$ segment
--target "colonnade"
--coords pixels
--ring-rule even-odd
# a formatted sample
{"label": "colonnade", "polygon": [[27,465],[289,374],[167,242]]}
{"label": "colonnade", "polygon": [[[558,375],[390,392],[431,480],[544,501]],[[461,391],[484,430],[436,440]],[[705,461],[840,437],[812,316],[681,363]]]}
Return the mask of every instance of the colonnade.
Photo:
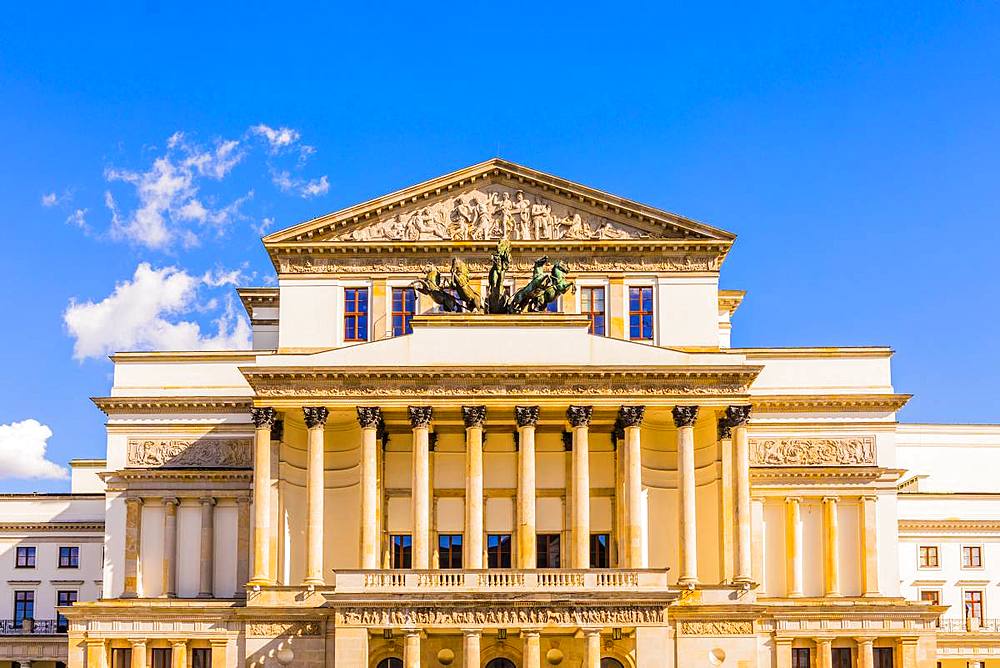
{"label": "colonnade", "polygon": [[[522,643],[521,668],[542,668],[541,646],[541,627],[525,627],[520,630]],[[478,628],[462,629],[462,668],[482,668],[482,655],[481,650],[483,630]],[[406,628],[402,630],[404,635],[403,650],[403,668],[420,668],[421,638],[422,630],[418,628]],[[579,629],[586,641],[586,648],[582,668],[600,668],[601,654],[601,628],[584,627]]]}
{"label": "colonnade", "polygon": [[[846,637],[842,638],[827,636],[810,639],[810,652],[815,651],[815,657],[810,664],[818,668],[834,668],[833,663],[834,644],[841,648],[851,649],[855,659],[854,665],[858,668],[875,668],[876,637],[870,636]],[[888,639],[891,644],[880,642],[879,651],[890,651],[894,658],[893,664],[907,668],[917,665],[917,648],[918,638],[914,636],[902,636]],[[793,668],[793,647],[804,646],[801,639],[797,645],[794,637],[779,637],[775,639],[776,663],[777,668]]]}
{"label": "colonnade", "polygon": [[[192,640],[176,638],[164,641],[141,638],[122,640],[111,640],[103,638],[86,638],[84,642],[83,652],[86,658],[86,668],[108,668],[111,664],[110,655],[116,649],[131,649],[130,668],[148,668],[153,648],[149,645],[154,644],[156,649],[170,649],[170,668],[187,668],[191,665],[189,654],[192,647]],[[229,656],[230,638],[209,638],[207,642],[211,657],[211,666],[229,666]],[[71,649],[69,663],[70,667],[83,666],[83,657],[76,657]]]}
{"label": "colonnade", "polygon": [[[145,505],[157,502],[162,508],[162,524],[161,595],[168,598],[178,597],[177,577],[178,549],[178,512],[182,505],[197,503],[200,508],[200,537],[198,598],[211,598],[215,596],[215,517],[217,505],[222,498],[212,495],[201,495],[196,497],[176,496],[154,497],[130,493],[126,496],[124,580],[122,598],[137,598],[142,590],[139,581],[139,562],[143,531],[142,510]],[[237,507],[237,543],[236,578],[237,588],[232,597],[241,597],[245,595],[243,587],[249,576],[249,550],[250,524],[249,520],[250,498],[244,494],[232,498]]]}
{"label": "colonnade", "polygon": [[[620,406],[616,427],[622,435],[623,452],[622,521],[620,528],[620,564],[626,568],[642,568],[647,528],[643,520],[641,426],[647,409],[643,406]],[[590,522],[589,437],[593,406],[570,405],[565,414],[570,427],[571,475],[567,491],[571,494],[569,562],[571,568],[590,568]],[[432,552],[431,527],[430,431],[435,414],[432,406],[410,406],[407,413],[412,431],[411,501],[412,568],[429,569]],[[694,426],[699,414],[699,406],[672,406],[672,417],[677,430],[681,564],[678,581],[685,586],[699,583],[697,564],[697,527]],[[539,406],[514,406],[518,449],[516,515],[517,568],[531,569],[536,567],[536,473],[535,432],[540,412]],[[361,433],[360,492],[361,504],[360,563],[363,570],[380,568],[379,513],[378,432],[383,423],[381,408],[361,405],[356,410]],[[323,407],[303,407],[303,417],[308,430],[306,485],[307,510],[305,586],[323,584],[323,432],[329,411]],[[482,540],[484,520],[483,442],[488,410],[485,406],[462,406],[466,437],[466,483],[464,568],[483,568]],[[751,582],[751,547],[749,461],[746,427],[749,420],[749,406],[730,406],[723,418],[735,445],[736,581]],[[271,476],[271,430],[278,416],[274,408],[253,408],[255,435],[254,492],[257,499],[269,499]],[[269,503],[256,503],[254,517],[254,560],[252,584],[273,584],[270,565],[271,519]]]}

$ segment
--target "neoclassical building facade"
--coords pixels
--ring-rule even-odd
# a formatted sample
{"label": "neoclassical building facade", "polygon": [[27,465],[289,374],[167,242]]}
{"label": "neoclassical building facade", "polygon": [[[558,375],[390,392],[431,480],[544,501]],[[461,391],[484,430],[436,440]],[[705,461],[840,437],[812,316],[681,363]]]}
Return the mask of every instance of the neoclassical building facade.
{"label": "neoclassical building facade", "polygon": [[118,353],[111,392],[93,400],[108,418],[104,562],[101,599],[59,609],[68,620],[68,664],[90,668],[320,667],[371,668],[458,666],[473,668],[728,666],[744,668],[933,668],[937,659],[938,620],[945,606],[902,596],[897,527],[901,479],[896,413],[909,398],[892,387],[889,348],[732,348],[729,325],[744,293],[719,288],[720,272],[735,236],[704,224],[497,159],[275,233],[262,240],[277,272],[277,287],[240,290],[255,332],[252,351]]}

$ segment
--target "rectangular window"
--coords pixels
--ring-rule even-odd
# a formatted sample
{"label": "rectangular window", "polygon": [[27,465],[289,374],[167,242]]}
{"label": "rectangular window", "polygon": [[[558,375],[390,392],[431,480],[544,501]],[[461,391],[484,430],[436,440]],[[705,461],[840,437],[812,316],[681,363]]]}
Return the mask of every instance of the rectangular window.
{"label": "rectangular window", "polygon": [[58,564],[59,568],[79,568],[79,547],[75,546],[68,547],[64,546],[59,548],[59,560]]}
{"label": "rectangular window", "polygon": [[344,341],[349,342],[368,341],[368,288],[345,288],[344,311]]}
{"label": "rectangular window", "polygon": [[131,668],[131,648],[113,648],[111,652],[111,668]]}
{"label": "rectangular window", "polygon": [[397,534],[391,536],[391,567],[395,569],[405,569],[412,568],[412,537],[408,534]]}
{"label": "rectangular window", "polygon": [[509,534],[489,534],[487,537],[488,568],[512,568],[511,544],[512,536]]}
{"label": "rectangular window", "polygon": [[590,568],[610,568],[610,535],[606,533],[591,534],[590,539]]}
{"label": "rectangular window", "polygon": [[629,320],[630,332],[629,339],[634,340],[653,340],[653,320],[654,316],[653,301],[653,287],[629,287]]}
{"label": "rectangular window", "polygon": [[18,546],[16,549],[16,568],[34,568],[36,564],[36,547],[32,546]]}
{"label": "rectangular window", "polygon": [[444,569],[461,569],[463,565],[463,559],[462,548],[463,538],[462,534],[440,534],[438,539],[439,541],[439,568]]}
{"label": "rectangular window", "polygon": [[811,668],[810,653],[810,648],[792,648],[792,668]]}
{"label": "rectangular window", "polygon": [[151,651],[151,668],[171,668],[171,648],[153,648]]}
{"label": "rectangular window", "polygon": [[852,652],[850,648],[832,648],[832,668],[853,668],[852,661]]}
{"label": "rectangular window", "polygon": [[919,568],[939,568],[938,548],[937,546],[919,546]]}
{"label": "rectangular window", "polygon": [[558,298],[553,301],[546,304],[546,311],[553,313],[560,313],[560,301]]}
{"label": "rectangular window", "polygon": [[[930,603],[932,605],[940,605],[940,590],[920,590],[919,595],[920,600]],[[938,620],[935,620],[935,626],[939,626]]]}
{"label": "rectangular window", "polygon": [[536,539],[536,563],[538,568],[559,568],[561,563],[560,552],[560,534],[537,534]]}
{"label": "rectangular window", "polygon": [[412,288],[392,288],[392,336],[400,336],[412,333],[411,320],[416,311],[416,291]]}
{"label": "rectangular window", "polygon": [[[61,590],[57,592],[57,606],[70,606],[77,602],[79,593],[75,590]],[[68,620],[61,614],[57,614],[57,632],[62,633],[68,631]]]}
{"label": "rectangular window", "polygon": [[596,335],[603,336],[606,334],[606,328],[605,291],[604,287],[581,287],[581,312],[589,318],[590,322],[589,333]]}
{"label": "rectangular window", "polygon": [[983,592],[980,590],[966,590],[963,595],[964,611],[966,621],[975,619],[981,627],[983,620]]}
{"label": "rectangular window", "polygon": [[980,546],[962,546],[962,568],[982,568],[982,550]]}
{"label": "rectangular window", "polygon": [[211,650],[207,648],[196,648],[192,650],[192,662],[191,664],[192,668],[211,668]]}
{"label": "rectangular window", "polygon": [[875,668],[893,668],[894,662],[894,652],[893,648],[877,647],[873,649],[874,655],[874,664]]}
{"label": "rectangular window", "polygon": [[25,619],[34,620],[34,591],[28,590],[14,591],[14,622],[15,626],[19,626]]}

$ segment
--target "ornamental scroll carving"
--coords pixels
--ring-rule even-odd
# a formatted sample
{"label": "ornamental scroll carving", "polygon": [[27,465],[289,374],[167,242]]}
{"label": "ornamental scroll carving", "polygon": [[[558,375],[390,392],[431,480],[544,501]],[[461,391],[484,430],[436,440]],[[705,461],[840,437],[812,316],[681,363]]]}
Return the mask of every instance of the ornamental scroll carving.
{"label": "ornamental scroll carving", "polygon": [[355,607],[342,609],[339,614],[344,624],[364,626],[470,625],[477,626],[560,625],[593,626],[608,625],[663,624],[666,618],[664,608],[657,606],[614,606],[559,608],[515,607],[491,606],[487,608],[461,609],[437,607],[388,608],[374,607]]}
{"label": "ornamental scroll carving", "polygon": [[127,466],[140,467],[160,467],[249,468],[252,464],[252,444],[250,439],[214,439],[130,439],[127,444]]}
{"label": "ornamental scroll carving", "polygon": [[247,635],[251,637],[262,638],[293,637],[316,637],[322,635],[319,622],[248,622],[246,626]]}
{"label": "ornamental scroll carving", "polygon": [[685,621],[680,624],[681,633],[685,635],[719,636],[728,635],[749,635],[753,634],[753,625],[752,621]]}
{"label": "ornamental scroll carving", "polygon": [[829,438],[750,439],[750,448],[751,466],[809,466],[838,465],[843,466],[872,465],[876,464],[876,455],[875,440],[873,436]]}
{"label": "ornamental scroll carving", "polygon": [[335,238],[344,241],[387,241],[494,240],[502,238],[516,240],[572,240],[649,238],[649,233],[548,199],[529,195],[522,191],[495,185],[469,190],[457,196],[399,213],[382,215],[377,222],[346,232]]}

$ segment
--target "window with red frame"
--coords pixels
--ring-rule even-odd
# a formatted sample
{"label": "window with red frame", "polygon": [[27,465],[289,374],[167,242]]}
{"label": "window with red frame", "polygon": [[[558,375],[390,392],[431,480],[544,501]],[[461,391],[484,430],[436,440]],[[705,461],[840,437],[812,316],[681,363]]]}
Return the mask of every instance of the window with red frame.
{"label": "window with red frame", "polygon": [[345,288],[344,328],[344,340],[347,342],[368,341],[368,288]]}
{"label": "window with red frame", "polygon": [[582,313],[588,317],[590,321],[589,333],[603,337],[606,333],[605,323],[606,319],[605,300],[605,291],[604,287],[581,287],[581,307]]}
{"label": "window with red frame", "polygon": [[392,288],[392,336],[398,336],[412,333],[411,320],[416,310],[416,291],[412,288]]}
{"label": "window with red frame", "polygon": [[654,313],[653,304],[653,287],[631,287],[629,291],[629,308],[630,340],[653,340],[653,332]]}

